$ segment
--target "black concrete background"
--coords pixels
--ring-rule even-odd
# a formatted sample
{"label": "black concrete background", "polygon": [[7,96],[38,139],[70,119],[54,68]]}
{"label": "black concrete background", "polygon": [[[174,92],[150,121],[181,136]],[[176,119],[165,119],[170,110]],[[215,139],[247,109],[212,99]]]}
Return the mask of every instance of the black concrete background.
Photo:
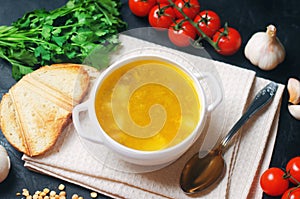
{"label": "black concrete background", "polygon": [[[286,85],[289,77],[293,77],[300,78],[300,65],[297,59],[299,55],[300,35],[300,14],[299,10],[300,4],[300,0],[242,0],[238,1],[234,0],[217,0],[211,1],[199,0],[201,6],[201,10],[208,9],[213,10],[219,14],[223,23],[227,21],[229,25],[238,29],[241,34],[243,41],[242,46],[239,52],[232,56],[227,57],[217,54],[208,46],[207,50],[213,59],[236,65],[240,67],[256,71],[257,76],[267,78]],[[10,146],[0,131],[0,144],[5,146],[11,159],[11,170],[9,176],[4,182],[0,184],[0,199],[21,198],[20,196],[15,196],[15,192],[21,192],[24,187],[32,192],[45,187],[55,190],[60,183],[64,183],[69,197],[74,193],[77,193],[85,198],[89,198],[90,191],[78,186],[44,175],[39,174],[28,170],[23,167],[22,154],[18,152]],[[258,31],[264,31],[266,26],[272,23],[277,27],[278,35],[286,50],[286,57],[285,61],[272,71],[263,71],[251,64],[245,57],[243,53],[244,48],[251,35]],[[289,159],[300,154],[300,122],[293,118],[289,113],[287,109],[288,101],[288,94],[285,88],[282,102],[278,133],[274,149],[270,166],[284,167]],[[66,0],[12,0],[0,0],[0,25],[9,25],[18,18],[22,16],[25,12],[40,8],[53,9],[65,4]],[[6,62],[0,59],[0,98],[15,83],[11,76],[11,70],[10,65]],[[146,18],[139,18],[130,13],[126,0],[121,0],[122,4],[121,11],[123,19],[128,23],[128,28],[131,29],[149,26]],[[274,198],[265,195],[264,198]],[[97,198],[107,198],[104,195]]]}

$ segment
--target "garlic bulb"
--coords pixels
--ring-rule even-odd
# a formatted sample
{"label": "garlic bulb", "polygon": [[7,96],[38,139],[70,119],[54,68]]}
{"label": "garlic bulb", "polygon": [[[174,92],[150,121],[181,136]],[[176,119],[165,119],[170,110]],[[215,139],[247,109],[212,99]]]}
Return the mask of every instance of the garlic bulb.
{"label": "garlic bulb", "polygon": [[249,59],[252,64],[264,70],[271,70],[273,69],[285,59],[285,50],[282,44],[278,38],[276,36],[276,27],[273,25],[269,25],[266,32],[258,32],[253,35],[249,40],[246,45],[244,51],[244,53],[247,59]]}
{"label": "garlic bulb", "polygon": [[7,153],[7,152],[4,147],[0,145],[0,183],[5,180],[8,175],[10,168],[10,159]]}

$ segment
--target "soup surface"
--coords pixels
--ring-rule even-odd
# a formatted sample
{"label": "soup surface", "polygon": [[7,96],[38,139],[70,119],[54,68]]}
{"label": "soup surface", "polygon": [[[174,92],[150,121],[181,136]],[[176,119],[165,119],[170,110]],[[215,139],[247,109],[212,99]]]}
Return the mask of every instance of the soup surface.
{"label": "soup surface", "polygon": [[97,118],[104,131],[113,139],[121,144],[134,149],[148,151],[160,150],[177,144],[191,134],[197,125],[200,117],[200,102],[194,86],[193,80],[183,71],[170,63],[158,60],[140,60],[131,62],[120,67],[107,76],[103,81],[96,94],[95,106]]}

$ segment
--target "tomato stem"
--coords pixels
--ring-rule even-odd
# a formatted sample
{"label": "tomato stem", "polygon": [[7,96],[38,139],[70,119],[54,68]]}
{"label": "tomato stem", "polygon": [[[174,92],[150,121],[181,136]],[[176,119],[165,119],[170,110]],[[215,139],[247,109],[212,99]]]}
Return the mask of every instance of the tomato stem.
{"label": "tomato stem", "polygon": [[176,6],[172,0],[168,0],[170,4],[171,5],[176,9],[184,16],[185,20],[189,21],[197,30],[198,31],[200,32],[201,36],[202,39],[201,40],[203,39],[207,41],[215,50],[219,50],[218,42],[215,42],[202,31],[199,27],[197,23],[196,23],[185,14],[181,8],[180,9],[177,5]]}
{"label": "tomato stem", "polygon": [[190,3],[190,0],[187,1],[183,0],[184,2],[184,7],[191,8],[192,7]]}
{"label": "tomato stem", "polygon": [[198,37],[198,39],[193,42],[192,46],[196,48],[201,49],[199,48],[203,49],[203,45],[202,45],[201,41],[203,38],[202,37]]}
{"label": "tomato stem", "polygon": [[217,39],[216,43],[218,46],[219,41],[223,36],[227,36],[229,32],[228,29],[228,24],[226,21],[224,25],[224,29],[221,33],[219,30],[220,33]]}
{"label": "tomato stem", "polygon": [[208,13],[206,10],[204,18],[202,15],[201,18],[200,22],[203,22],[207,25],[210,20],[208,17]]}
{"label": "tomato stem", "polygon": [[161,7],[160,2],[158,5],[158,13],[157,11],[158,16],[166,15],[165,14],[165,10],[169,8],[169,7],[173,7],[170,5],[168,5]]}
{"label": "tomato stem", "polygon": [[295,183],[296,181],[297,187],[300,186],[300,182],[296,179],[290,174],[290,171],[285,171],[285,176],[284,174],[283,178],[291,178]]}
{"label": "tomato stem", "polygon": [[182,29],[182,26],[185,21],[188,21],[185,19],[184,19],[179,22],[174,24],[176,25],[172,28],[177,31]]}

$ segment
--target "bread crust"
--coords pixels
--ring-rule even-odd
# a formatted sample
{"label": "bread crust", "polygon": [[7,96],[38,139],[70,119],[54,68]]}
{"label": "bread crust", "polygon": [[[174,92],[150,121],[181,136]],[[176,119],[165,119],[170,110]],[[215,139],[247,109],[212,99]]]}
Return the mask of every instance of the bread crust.
{"label": "bread crust", "polygon": [[74,106],[82,101],[88,90],[89,84],[89,75],[82,65],[74,64],[55,64],[50,66],[45,66],[25,76],[14,85],[3,97],[0,104],[0,127],[5,137],[12,146],[18,150],[29,156],[35,156],[43,154],[51,148],[52,148],[63,130],[71,121],[72,110]]}
{"label": "bread crust", "polygon": [[[12,121],[16,120],[15,115],[15,110],[13,105],[12,107],[12,101],[9,94],[7,93],[3,95],[0,105],[0,124],[1,130],[8,141],[13,147],[22,152],[27,151],[20,133],[19,126],[12,127],[10,130],[9,126],[9,123],[6,121]],[[11,108],[13,110],[8,110]],[[15,132],[12,131],[15,130]],[[16,123],[11,123],[14,124]]]}

